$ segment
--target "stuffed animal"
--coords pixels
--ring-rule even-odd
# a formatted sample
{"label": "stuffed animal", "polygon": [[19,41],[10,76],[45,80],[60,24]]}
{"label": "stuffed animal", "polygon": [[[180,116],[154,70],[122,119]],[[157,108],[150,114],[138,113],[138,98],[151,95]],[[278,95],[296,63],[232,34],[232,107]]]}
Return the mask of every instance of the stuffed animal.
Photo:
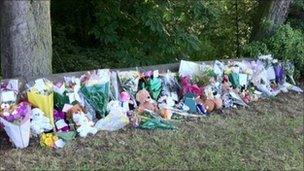
{"label": "stuffed animal", "polygon": [[77,104],[70,108],[67,113],[67,117],[73,120],[77,126],[77,131],[81,137],[85,137],[89,134],[96,134],[97,130],[94,126],[94,122],[89,119],[84,112],[83,108],[78,104]]}
{"label": "stuffed animal", "polygon": [[160,111],[160,116],[165,119],[169,119],[167,120],[171,119],[172,115],[173,115],[171,110],[167,108],[163,107],[165,108],[161,108]]}
{"label": "stuffed animal", "polygon": [[213,101],[215,105],[215,109],[217,109],[217,110],[221,108],[222,108],[223,104],[223,102],[220,95],[216,95],[213,100]]}
{"label": "stuffed animal", "polygon": [[30,128],[31,126],[31,131],[34,135],[38,135],[46,131],[49,131],[53,129],[53,128],[52,124],[51,124],[49,119],[45,116],[44,115],[43,111],[38,108],[33,108],[35,109],[32,109],[31,121]]}
{"label": "stuffed animal", "polygon": [[85,113],[85,111],[81,105],[79,104],[77,104],[72,107],[67,111],[67,116],[66,114],[67,119],[72,119],[74,113],[83,112]]}
{"label": "stuffed animal", "polygon": [[81,137],[85,137],[89,134],[93,134],[93,135],[97,133],[97,129],[94,127],[94,123],[87,118],[89,117],[86,117],[84,113],[80,112],[82,113],[77,113],[73,114],[73,120],[76,124],[78,126],[77,131]]}
{"label": "stuffed animal", "polygon": [[213,100],[207,99],[203,102],[203,103],[207,111],[207,113],[211,113],[215,108],[215,104]]}
{"label": "stuffed animal", "polygon": [[138,108],[140,112],[142,112],[146,110],[146,109],[151,111],[156,112],[157,110],[157,106],[153,101],[151,98],[151,97],[148,91],[144,89],[143,89],[139,91],[138,91],[136,95],[136,99],[139,103],[139,108]]}

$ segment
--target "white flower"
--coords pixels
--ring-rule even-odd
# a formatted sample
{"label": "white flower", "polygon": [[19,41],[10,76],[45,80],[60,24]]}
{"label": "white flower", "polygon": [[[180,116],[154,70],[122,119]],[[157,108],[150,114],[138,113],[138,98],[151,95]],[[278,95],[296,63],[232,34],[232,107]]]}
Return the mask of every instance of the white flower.
{"label": "white flower", "polygon": [[3,103],[2,105],[1,103],[1,108],[4,109],[8,109],[9,108],[9,104],[5,103]]}
{"label": "white flower", "polygon": [[10,113],[5,111],[4,113],[3,111],[3,116],[9,116],[10,114]]}

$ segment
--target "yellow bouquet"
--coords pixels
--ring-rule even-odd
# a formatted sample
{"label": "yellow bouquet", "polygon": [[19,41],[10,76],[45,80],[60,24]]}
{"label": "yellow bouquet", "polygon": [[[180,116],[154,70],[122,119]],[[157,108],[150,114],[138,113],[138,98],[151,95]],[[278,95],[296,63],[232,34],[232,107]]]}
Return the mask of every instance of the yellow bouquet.
{"label": "yellow bouquet", "polygon": [[33,83],[29,83],[28,88],[27,94],[28,100],[33,106],[37,107],[42,110],[45,114],[47,118],[49,118],[52,125],[54,126],[54,118],[53,113],[54,103],[54,99],[53,86],[52,82],[46,79],[38,79]]}
{"label": "yellow bouquet", "polygon": [[51,133],[43,133],[41,136],[40,141],[40,145],[43,147],[55,148],[56,147],[55,142],[58,141],[58,137],[55,135]]}

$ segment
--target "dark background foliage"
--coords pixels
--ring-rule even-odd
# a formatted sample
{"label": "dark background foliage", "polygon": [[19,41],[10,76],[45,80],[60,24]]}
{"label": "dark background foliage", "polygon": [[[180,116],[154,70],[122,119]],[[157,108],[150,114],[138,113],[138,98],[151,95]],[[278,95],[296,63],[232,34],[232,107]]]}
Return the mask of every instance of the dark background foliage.
{"label": "dark background foliage", "polygon": [[294,0],[289,12],[286,24],[280,27],[274,35],[263,40],[255,42],[250,41],[253,27],[253,21],[259,12],[257,7],[259,4],[259,0],[186,0],[182,1],[162,0],[113,0],[109,1],[101,0],[66,0],[62,1],[52,1],[51,8],[53,39],[53,72],[63,72],[84,70],[109,67],[113,68],[176,62],[181,59],[202,60],[242,57],[255,57],[260,54],[271,53],[280,59],[290,59],[296,62],[297,67],[304,68],[304,40],[303,36],[304,26],[304,2],[300,0]]}

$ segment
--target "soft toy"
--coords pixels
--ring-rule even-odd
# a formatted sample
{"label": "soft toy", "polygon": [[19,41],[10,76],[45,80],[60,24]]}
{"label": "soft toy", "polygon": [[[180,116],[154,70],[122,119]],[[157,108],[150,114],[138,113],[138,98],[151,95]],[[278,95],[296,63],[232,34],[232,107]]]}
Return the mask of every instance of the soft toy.
{"label": "soft toy", "polygon": [[77,104],[68,110],[67,115],[68,113],[67,117],[73,120],[77,126],[77,131],[81,137],[86,137],[89,133],[93,134],[93,135],[97,133],[97,129],[94,126],[94,122],[89,119],[84,112],[83,108],[78,104]]}
{"label": "soft toy", "polygon": [[74,113],[85,112],[83,108],[80,104],[75,104],[75,105],[67,110],[67,116],[66,114],[67,119],[72,119]]}
{"label": "soft toy", "polygon": [[162,118],[167,119],[171,119],[172,115],[173,115],[171,110],[167,108],[163,107],[165,108],[161,108],[160,110],[160,114]]}
{"label": "soft toy", "polygon": [[129,122],[132,126],[132,127],[136,128],[140,126],[139,125],[140,121],[138,116],[136,112],[132,111],[128,111],[127,113],[128,119],[129,117]]}
{"label": "soft toy", "polygon": [[49,119],[45,116],[44,115],[43,111],[38,108],[34,108],[33,110],[32,108],[31,123],[31,131],[34,135],[38,135],[46,131],[49,131],[53,129],[53,128],[52,124],[51,124]]}
{"label": "soft toy", "polygon": [[130,110],[134,110],[136,105],[136,102],[133,100],[131,98],[128,92],[124,91],[122,92],[121,92],[119,96],[119,100],[125,112],[129,111]]}
{"label": "soft toy", "polygon": [[215,108],[215,104],[213,100],[207,99],[203,102],[203,103],[207,111],[207,113],[211,113]]}
{"label": "soft toy", "polygon": [[221,108],[222,108],[223,104],[223,102],[220,96],[221,95],[216,95],[213,100],[213,101],[215,105],[215,109],[217,109],[217,110]]}
{"label": "soft toy", "polygon": [[207,97],[205,96],[201,96],[199,100],[198,98],[199,104],[203,104],[203,105],[207,111],[207,113],[211,113],[215,108],[215,104],[216,105],[213,100],[205,98]]}
{"label": "soft toy", "polygon": [[143,89],[139,91],[138,91],[136,95],[136,99],[139,103],[139,108],[138,108],[140,112],[142,112],[146,110],[146,109],[151,111],[156,112],[157,110],[157,106],[153,101],[151,98],[151,97],[148,91],[144,89]]}
{"label": "soft toy", "polygon": [[93,134],[93,135],[97,133],[97,129],[94,127],[94,123],[87,118],[89,117],[86,117],[84,113],[80,112],[82,113],[77,113],[73,114],[73,120],[76,124],[78,126],[77,131],[81,137],[85,137],[89,134]]}

